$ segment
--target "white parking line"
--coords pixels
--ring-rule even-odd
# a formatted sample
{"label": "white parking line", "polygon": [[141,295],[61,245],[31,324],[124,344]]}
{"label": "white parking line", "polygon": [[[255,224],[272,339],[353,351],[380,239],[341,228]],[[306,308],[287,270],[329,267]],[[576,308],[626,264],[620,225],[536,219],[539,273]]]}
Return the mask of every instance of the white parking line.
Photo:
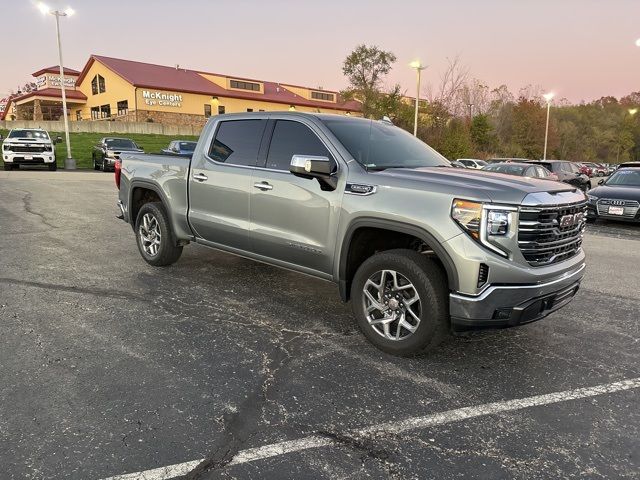
{"label": "white parking line", "polygon": [[[421,429],[479,417],[585,398],[639,388],[640,377],[613,383],[516,399],[460,408],[420,417],[415,417],[400,421],[379,424],[346,433],[354,436],[381,433],[397,434],[412,430]],[[315,448],[331,446],[340,443],[335,440],[324,436],[313,435],[294,440],[286,441],[240,451],[229,464],[236,465]],[[186,474],[205,459],[201,459],[144,471],[114,476],[102,480],[165,480]]]}

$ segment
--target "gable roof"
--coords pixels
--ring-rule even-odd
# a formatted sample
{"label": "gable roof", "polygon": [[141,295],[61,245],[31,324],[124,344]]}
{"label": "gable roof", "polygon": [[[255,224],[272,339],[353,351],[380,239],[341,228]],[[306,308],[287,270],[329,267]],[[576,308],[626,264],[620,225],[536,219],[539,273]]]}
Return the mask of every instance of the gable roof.
{"label": "gable roof", "polygon": [[[31,97],[40,97],[38,96],[60,99],[62,98],[62,93],[61,89],[57,88],[46,88],[44,89],[36,90],[26,93],[22,95],[11,98],[11,101],[17,102]],[[73,90],[65,89],[66,98],[72,100],[82,100],[86,102],[87,98],[80,90]]]}
{"label": "gable roof", "polygon": [[92,55],[77,80],[78,85],[82,83],[92,65],[97,61],[135,87],[217,96],[245,99],[250,99],[268,102],[328,109],[335,109],[353,111],[361,111],[361,104],[356,101],[341,102],[337,93],[328,91],[326,93],[335,93],[339,103],[333,103],[311,100],[300,96],[278,83],[256,80],[264,85],[264,93],[252,91],[240,91],[227,89],[207,79],[202,75],[213,75],[236,79],[245,80],[244,78],[152,64],[96,55]]}
{"label": "gable roof", "polygon": [[[50,73],[59,74],[60,69],[59,65],[55,65],[50,67],[44,68],[33,73],[32,72],[32,76],[36,77],[41,75],[45,73]],[[75,69],[64,67],[64,75],[78,75],[81,73]]]}

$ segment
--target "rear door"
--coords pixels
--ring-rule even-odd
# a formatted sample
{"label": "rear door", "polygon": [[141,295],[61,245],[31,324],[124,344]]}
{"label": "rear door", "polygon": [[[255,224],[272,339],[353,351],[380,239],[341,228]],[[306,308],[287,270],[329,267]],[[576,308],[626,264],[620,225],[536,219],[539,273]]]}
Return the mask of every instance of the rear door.
{"label": "rear door", "polygon": [[336,154],[311,122],[286,119],[275,119],[270,123],[271,139],[264,161],[253,173],[251,193],[251,233],[252,251],[266,257],[327,274],[332,274],[333,260],[341,201],[344,193],[344,181],[346,171],[340,171],[336,174],[343,177],[334,191],[324,191],[317,180],[297,177],[289,172],[292,155],[326,156],[335,162]]}
{"label": "rear door", "polygon": [[211,243],[245,251],[249,249],[249,193],[251,188],[252,172],[256,165],[263,134],[267,123],[266,119],[247,118],[224,120],[219,122],[204,151],[193,157],[189,180],[190,190],[190,202],[189,219],[191,227],[198,237]]}

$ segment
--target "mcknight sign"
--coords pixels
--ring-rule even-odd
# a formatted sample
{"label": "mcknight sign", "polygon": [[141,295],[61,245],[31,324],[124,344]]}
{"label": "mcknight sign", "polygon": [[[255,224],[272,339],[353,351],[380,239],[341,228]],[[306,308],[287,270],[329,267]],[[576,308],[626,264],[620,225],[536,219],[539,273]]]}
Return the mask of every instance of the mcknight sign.
{"label": "mcknight sign", "polygon": [[170,93],[166,93],[155,91],[151,91],[143,90],[142,95],[144,99],[146,104],[150,106],[157,106],[178,107],[178,108],[182,106],[183,96],[180,94]]}

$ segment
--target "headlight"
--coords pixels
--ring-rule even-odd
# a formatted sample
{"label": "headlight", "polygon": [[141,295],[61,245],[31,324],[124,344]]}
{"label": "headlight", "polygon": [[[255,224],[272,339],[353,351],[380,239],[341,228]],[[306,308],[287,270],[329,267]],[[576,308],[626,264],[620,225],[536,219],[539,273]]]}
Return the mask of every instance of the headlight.
{"label": "headlight", "polygon": [[487,248],[507,258],[515,242],[516,232],[516,217],[517,207],[489,204],[459,199],[455,199],[452,205],[451,216],[472,238]]}
{"label": "headlight", "polygon": [[53,151],[53,146],[52,144],[48,144],[44,146],[44,150],[47,151]]}
{"label": "headlight", "polygon": [[598,199],[598,197],[588,194],[587,193],[588,202],[593,204],[597,203]]}
{"label": "headlight", "polygon": [[475,202],[457,199],[455,199],[452,206],[452,218],[468,233],[477,240],[479,239],[481,216],[482,218],[482,204]]}
{"label": "headlight", "polygon": [[11,145],[9,144],[4,144],[3,147],[4,150],[7,151],[11,151]]}

